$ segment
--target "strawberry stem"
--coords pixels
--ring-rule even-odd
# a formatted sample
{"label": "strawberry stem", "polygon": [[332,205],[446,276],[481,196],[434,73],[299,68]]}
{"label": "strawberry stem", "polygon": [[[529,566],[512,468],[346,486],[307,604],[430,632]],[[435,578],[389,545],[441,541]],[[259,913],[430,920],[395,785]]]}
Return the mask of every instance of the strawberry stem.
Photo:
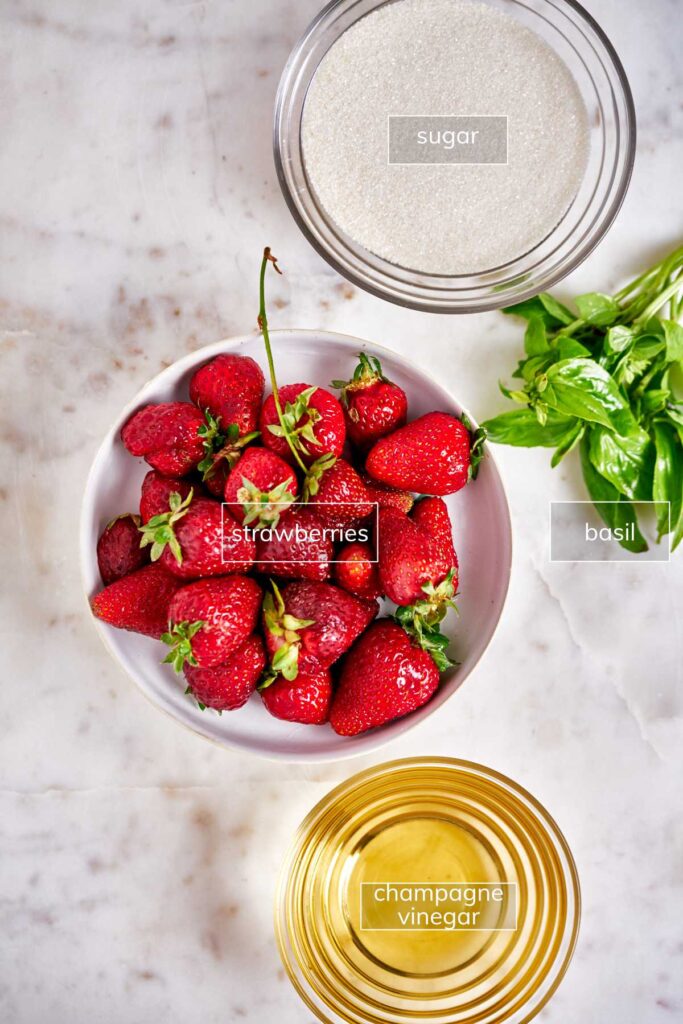
{"label": "strawberry stem", "polygon": [[359,361],[351,379],[346,381],[336,380],[331,381],[331,386],[342,391],[341,400],[347,405],[347,393],[360,390],[379,381],[387,381],[382,372],[381,364],[378,358],[361,351],[358,355]]}
{"label": "strawberry stem", "polygon": [[177,673],[181,672],[186,662],[190,665],[196,667],[198,663],[192,648],[192,639],[205,624],[201,619],[194,622],[185,621],[174,624],[169,623],[169,631],[161,635],[161,641],[172,649],[161,664],[170,663]]}
{"label": "strawberry stem", "polygon": [[299,654],[301,643],[300,631],[314,624],[315,620],[300,619],[287,612],[284,599],[276,583],[271,579],[272,593],[268,592],[265,597],[263,607],[266,632],[279,639],[280,643],[272,658],[269,670],[259,686],[261,690],[271,684],[280,673],[287,680],[292,681],[297,678],[299,667]]}
{"label": "strawberry stem", "polygon": [[481,427],[474,429],[469,418],[464,412],[461,417],[461,421],[468,431],[470,438],[470,465],[468,471],[468,480],[475,480],[478,474],[480,465],[485,456],[485,443],[487,439],[487,433],[485,429]]}
{"label": "strawberry stem", "polygon": [[315,461],[308,469],[304,481],[302,491],[302,501],[307,502],[318,493],[323,474],[333,466],[337,462],[337,458],[333,453],[328,453]]}
{"label": "strawberry stem", "polygon": [[421,587],[425,597],[416,601],[412,606],[399,606],[393,619],[400,625],[416,644],[431,655],[441,673],[455,664],[448,656],[449,638],[440,633],[440,625],[450,607],[457,611],[457,607],[454,602],[455,592],[455,569],[452,569],[439,585],[428,582]]}
{"label": "strawberry stem", "polygon": [[304,473],[308,470],[297,450],[285,421],[279,395],[272,351],[269,336],[265,297],[265,276],[268,263],[272,264],[274,269],[278,274],[282,274],[276,259],[271,252],[270,247],[265,247],[261,264],[259,286],[259,308],[258,325],[263,337],[267,358],[272,391],[279,422],[288,445],[297,463]]}
{"label": "strawberry stem", "polygon": [[141,534],[140,548],[152,544],[150,556],[152,562],[157,561],[161,556],[166,546],[168,545],[178,564],[182,564],[183,558],[182,551],[174,530],[175,524],[187,514],[193,499],[194,491],[192,487],[184,500],[179,492],[173,491],[169,497],[169,511],[157,514],[138,527]]}
{"label": "strawberry stem", "polygon": [[267,492],[261,490],[252,482],[242,475],[242,486],[237,490],[236,498],[244,511],[243,526],[251,525],[253,530],[269,527],[274,528],[278,523],[283,510],[296,500],[294,495],[290,489],[292,485],[292,477],[288,478]]}
{"label": "strawberry stem", "polygon": [[202,438],[204,453],[204,457],[196,468],[205,475],[213,465],[213,456],[225,443],[227,436],[220,428],[220,417],[214,418],[208,408],[204,410],[205,422],[198,430],[198,435]]}

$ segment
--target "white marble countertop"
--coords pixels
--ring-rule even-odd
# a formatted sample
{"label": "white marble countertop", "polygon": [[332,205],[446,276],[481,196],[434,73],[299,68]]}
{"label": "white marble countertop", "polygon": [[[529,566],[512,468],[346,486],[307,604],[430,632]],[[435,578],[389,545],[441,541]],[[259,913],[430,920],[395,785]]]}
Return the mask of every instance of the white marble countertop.
{"label": "white marble countertop", "polygon": [[[339,279],[299,236],[277,188],[270,151],[270,114],[280,68],[320,0],[119,0],[5,0],[0,6],[0,337],[3,389],[1,421],[4,607],[0,819],[0,1019],[8,1024],[226,1024],[312,1024],[280,969],[271,928],[273,876],[287,842],[306,810],[336,782],[372,762],[426,752],[475,759],[507,773],[534,792],[555,815],[574,849],[582,880],[585,911],[577,954],[566,980],[539,1020],[592,1024],[656,1024],[683,1020],[682,955],[683,828],[681,818],[683,556],[668,565],[550,565],[546,526],[548,498],[579,496],[575,466],[551,472],[546,453],[498,449],[512,510],[516,545],[511,590],[502,622],[487,657],[456,697],[436,716],[376,757],[322,768],[277,766],[218,749],[158,714],[107,656],[90,622],[79,581],[77,523],[84,478],[100,437],[123,405],[157,369],[200,345],[253,328],[259,255],[264,243],[272,244],[289,273],[273,286],[273,325],[334,329],[386,343],[437,373],[480,418],[501,410],[495,377],[511,365],[521,342],[518,327],[498,314],[453,318],[407,312],[366,295]],[[591,0],[587,5],[615,42],[632,82],[641,126],[634,182],[617,223],[599,249],[559,290],[560,294],[616,286],[680,238],[680,168],[683,162],[679,67],[681,32],[676,0],[653,0],[645,13],[637,0]]]}

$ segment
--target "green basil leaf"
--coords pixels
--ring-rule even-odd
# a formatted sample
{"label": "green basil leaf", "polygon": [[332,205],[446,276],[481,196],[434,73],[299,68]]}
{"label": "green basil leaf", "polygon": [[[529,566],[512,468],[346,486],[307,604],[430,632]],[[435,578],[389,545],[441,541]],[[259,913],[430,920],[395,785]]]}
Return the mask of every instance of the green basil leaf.
{"label": "green basil leaf", "polygon": [[556,350],[560,359],[563,360],[576,357],[583,358],[591,356],[591,351],[575,339],[570,337],[564,337],[560,334],[557,339]]}
{"label": "green basil leaf", "polygon": [[524,319],[528,320],[536,316],[541,317],[550,327],[551,321],[538,296],[532,298],[513,305],[502,308],[502,312],[507,315],[518,316]]}
{"label": "green basil leaf", "polygon": [[668,406],[666,412],[669,419],[680,428],[683,428],[683,405],[676,403]]}
{"label": "green basil leaf", "polygon": [[551,468],[555,468],[559,463],[581,440],[588,426],[577,419],[573,426],[569,428],[556,449],[551,460]]}
{"label": "green basil leaf", "polygon": [[537,297],[547,314],[554,320],[565,325],[570,324],[576,319],[569,309],[560,303],[548,293],[540,293]]}
{"label": "green basil leaf", "polygon": [[652,494],[655,502],[665,503],[657,507],[657,517],[658,539],[678,527],[683,509],[683,449],[678,431],[663,422],[654,422],[654,436],[656,456]]}
{"label": "green basil leaf", "polygon": [[528,320],[534,317],[539,317],[546,326],[553,329],[573,322],[575,317],[559,303],[547,295],[539,295],[532,298],[508,307],[503,308],[502,312],[508,315],[518,316]]}
{"label": "green basil leaf", "polygon": [[559,413],[601,424],[622,434],[627,434],[636,427],[633,414],[611,376],[602,366],[590,359],[575,358],[561,361],[551,366],[547,372],[548,385],[543,394],[544,401]]}
{"label": "green basil leaf", "polygon": [[621,311],[619,306],[615,299],[605,294],[595,292],[578,296],[575,301],[581,317],[587,323],[597,326],[608,326],[614,323]]}
{"label": "green basil leaf", "polygon": [[674,529],[670,544],[670,552],[673,553],[683,539],[683,513],[682,513]]}
{"label": "green basil leaf", "polygon": [[528,395],[523,391],[508,389],[502,381],[498,381],[498,385],[501,392],[506,398],[525,405],[528,403]]}
{"label": "green basil leaf", "polygon": [[542,373],[552,364],[554,360],[551,353],[547,352],[540,355],[530,356],[520,367],[521,374],[522,378],[528,382],[533,380],[537,374]]}
{"label": "green basil leaf", "polygon": [[639,336],[635,342],[632,351],[633,358],[639,360],[651,360],[666,349],[665,340],[661,337],[647,333]]}
{"label": "green basil leaf", "polygon": [[634,356],[633,350],[627,352],[619,358],[618,365],[612,368],[612,374],[613,378],[617,384],[627,387],[633,383],[647,371],[650,365],[650,361],[648,358],[640,359]]}
{"label": "green basil leaf", "polygon": [[605,338],[604,347],[605,351],[614,354],[623,352],[631,345],[634,340],[635,336],[633,329],[622,325],[617,325],[610,328],[607,332]]}
{"label": "green basil leaf", "polygon": [[522,360],[518,362],[517,366],[511,375],[513,379],[522,379],[523,377],[524,369],[528,360]]}
{"label": "green basil leaf", "polygon": [[540,424],[534,411],[530,409],[514,409],[484,422],[481,426],[486,432],[488,441],[522,447],[555,447],[563,441],[568,431],[575,423],[569,418],[550,412],[544,426]]}
{"label": "green basil leaf", "polygon": [[641,410],[644,414],[649,415],[665,411],[670,395],[670,390],[656,389],[653,388],[645,391],[641,398],[640,403]]}
{"label": "green basil leaf", "polygon": [[638,526],[636,511],[631,503],[627,500],[600,474],[594,468],[590,460],[588,436],[584,435],[580,448],[581,462],[585,484],[596,509],[604,523],[612,529],[619,529],[633,533],[633,540],[621,540],[621,546],[634,553],[641,553],[648,550],[648,545]]}
{"label": "green basil leaf", "polygon": [[641,337],[650,336],[659,339],[661,342],[665,340],[664,330],[660,319],[656,316],[651,316],[647,321],[635,323],[633,326],[637,333],[637,337]]}
{"label": "green basil leaf", "polygon": [[671,320],[661,320],[666,347],[666,356],[668,361],[672,362],[683,361],[683,326]]}
{"label": "green basil leaf", "polygon": [[549,346],[545,326],[541,317],[537,315],[533,315],[529,320],[524,339],[525,352],[529,356],[536,356],[544,354],[549,350]]}
{"label": "green basil leaf", "polygon": [[633,500],[651,500],[654,464],[654,450],[649,436],[644,430],[637,430],[628,436],[621,436],[597,424],[590,430],[589,443],[590,460],[595,469],[622,494]]}
{"label": "green basil leaf", "polygon": [[512,377],[525,379],[529,383],[539,374],[543,373],[556,362],[570,358],[590,358],[591,352],[573,339],[569,338],[560,340],[556,346],[553,342],[542,354],[532,355],[520,363]]}

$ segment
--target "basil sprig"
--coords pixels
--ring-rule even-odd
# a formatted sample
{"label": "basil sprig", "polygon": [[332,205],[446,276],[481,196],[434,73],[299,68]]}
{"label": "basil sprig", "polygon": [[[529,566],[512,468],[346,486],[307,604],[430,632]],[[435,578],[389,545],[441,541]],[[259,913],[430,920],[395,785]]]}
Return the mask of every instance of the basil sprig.
{"label": "basil sprig", "polygon": [[523,356],[512,376],[520,383],[516,389],[500,385],[502,393],[520,406],[486,421],[482,426],[491,442],[520,446],[553,448],[552,467],[578,446],[586,488],[601,517],[611,528],[631,526],[622,545],[635,553],[647,550],[632,501],[656,501],[658,540],[670,533],[672,551],[683,539],[683,326],[683,247],[679,248],[612,296],[595,291],[575,298],[576,313],[546,293],[502,310],[527,320]]}

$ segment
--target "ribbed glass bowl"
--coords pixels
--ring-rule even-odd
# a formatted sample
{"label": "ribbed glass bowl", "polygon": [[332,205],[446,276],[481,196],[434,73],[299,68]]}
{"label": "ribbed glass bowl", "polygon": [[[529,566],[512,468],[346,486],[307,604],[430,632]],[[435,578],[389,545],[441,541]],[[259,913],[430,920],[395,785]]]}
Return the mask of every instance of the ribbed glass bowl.
{"label": "ribbed glass bowl", "polygon": [[[580,889],[573,857],[561,832],[546,810],[524,789],[500,774],[474,763],[446,758],[414,758],[379,765],[354,776],[326,796],[303,821],[283,865],[276,902],[276,930],[283,963],[293,983],[310,1010],[325,1024],[419,1024],[526,1024],[551,998],[568,967],[577,939],[580,911]],[[371,885],[475,884],[487,880],[477,875],[486,864],[489,884],[515,887],[515,914],[493,929],[443,932],[363,927],[364,885],[357,882],[374,872]],[[369,849],[390,853],[370,866]]]}
{"label": "ribbed glass bowl", "polygon": [[544,290],[569,273],[585,259],[611,226],[627,191],[634,161],[636,130],[633,101],[625,72],[607,36],[585,10],[572,0],[482,0],[506,12],[545,40],[571,70],[585,103],[589,125],[590,151],[585,176],[573,203],[556,227],[537,246],[504,265],[472,275],[444,276],[420,273],[394,264],[370,252],[340,230],[317,199],[307,175],[302,147],[302,118],[308,89],[323,57],[344,32],[359,19],[387,3],[402,0],[333,0],[315,18],[291,53],[279,85],[274,118],[274,151],[276,167],[283,194],[297,223],[312,245],[339,273],[358,286],[378,296],[404,306],[432,312],[457,313],[485,311],[518,302]]}

